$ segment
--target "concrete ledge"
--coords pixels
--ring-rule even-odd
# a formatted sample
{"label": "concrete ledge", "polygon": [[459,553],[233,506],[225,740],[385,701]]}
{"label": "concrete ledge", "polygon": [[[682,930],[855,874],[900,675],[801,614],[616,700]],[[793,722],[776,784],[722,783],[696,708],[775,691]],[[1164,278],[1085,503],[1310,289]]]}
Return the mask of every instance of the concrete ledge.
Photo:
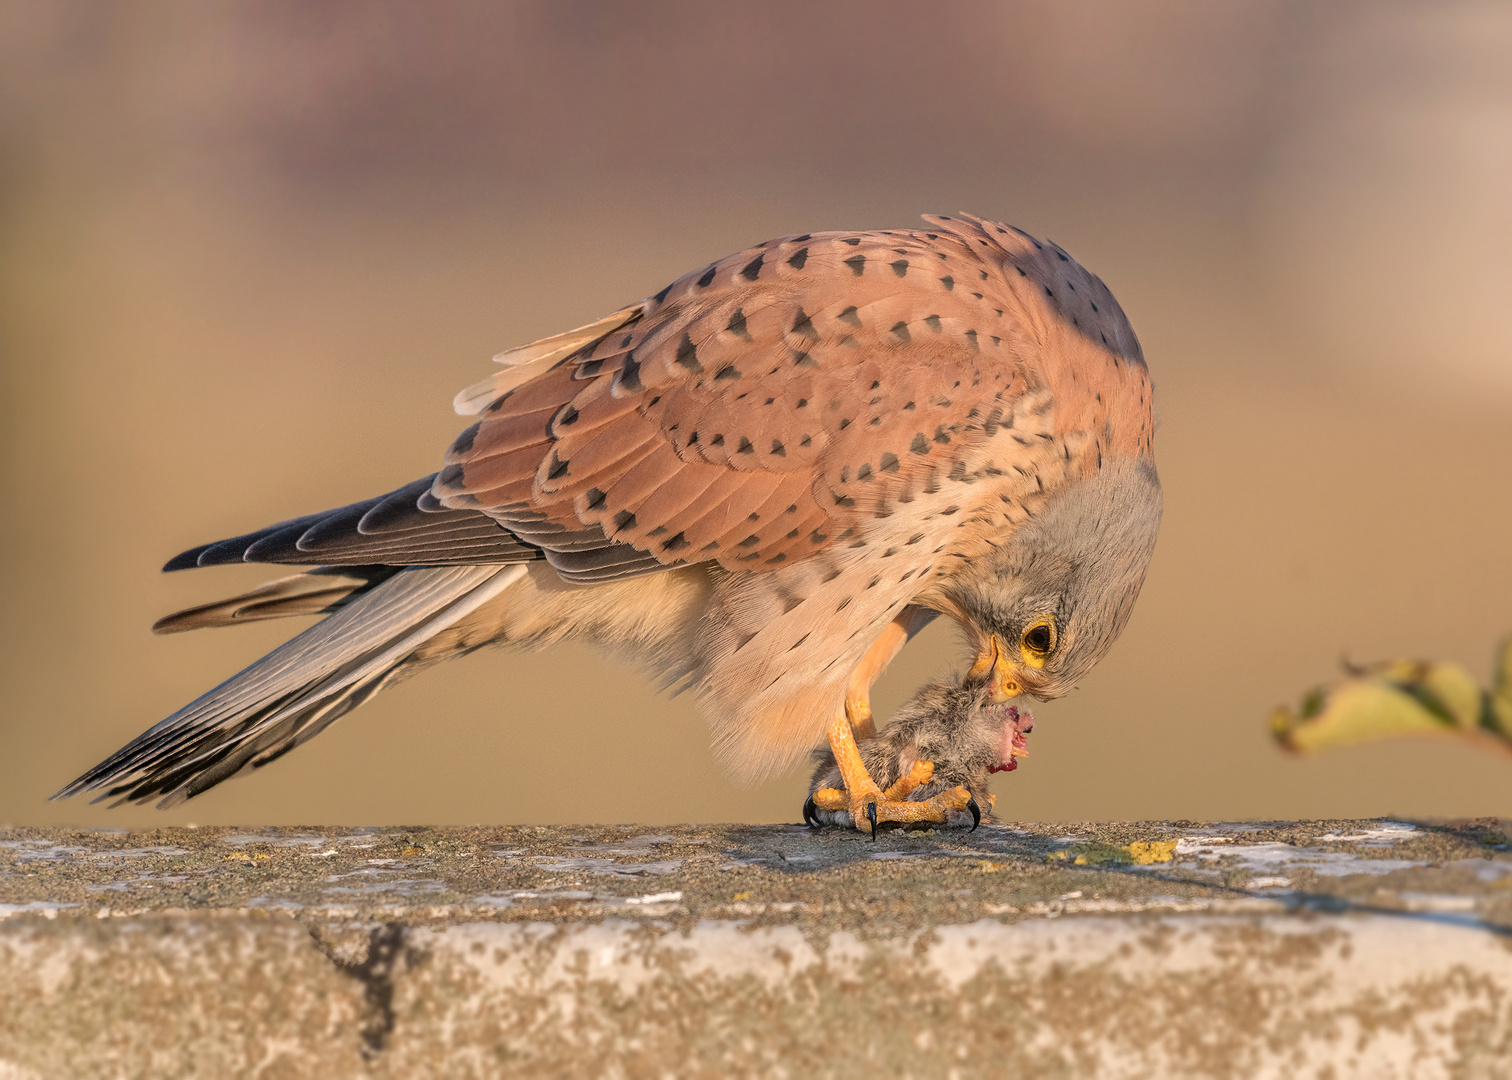
{"label": "concrete ledge", "polygon": [[64,1076],[836,1075],[859,1068],[882,1075],[1512,1077],[1512,867],[1503,824],[1370,822],[984,827],[975,834],[887,834],[876,845],[851,834],[782,827],[254,830],[200,829],[133,834],[8,829],[0,839],[0,1079]]}

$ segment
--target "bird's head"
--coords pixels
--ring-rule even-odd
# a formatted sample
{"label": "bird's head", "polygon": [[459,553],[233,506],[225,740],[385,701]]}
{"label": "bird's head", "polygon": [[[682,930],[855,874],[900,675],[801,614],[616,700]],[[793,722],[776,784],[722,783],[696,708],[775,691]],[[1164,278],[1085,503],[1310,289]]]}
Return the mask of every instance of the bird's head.
{"label": "bird's head", "polygon": [[1161,515],[1161,493],[1153,463],[1142,458],[1106,464],[1097,476],[1057,495],[989,554],[952,580],[944,606],[964,628],[977,654],[966,680],[990,683],[989,701],[1002,702],[1026,693],[1043,701],[1063,695],[1107,653],[1127,622],[1145,576]]}

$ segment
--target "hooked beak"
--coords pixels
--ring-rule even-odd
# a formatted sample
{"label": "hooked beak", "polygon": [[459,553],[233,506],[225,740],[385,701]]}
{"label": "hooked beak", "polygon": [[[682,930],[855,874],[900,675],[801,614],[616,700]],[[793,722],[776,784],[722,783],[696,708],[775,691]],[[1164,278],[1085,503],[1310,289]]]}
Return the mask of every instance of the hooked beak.
{"label": "hooked beak", "polygon": [[990,680],[990,692],[989,701],[994,704],[1004,702],[1023,694],[1023,685],[1017,672],[1007,659],[1007,651],[999,635],[991,634],[985,649],[976,659],[968,674],[968,678],[974,680]]}

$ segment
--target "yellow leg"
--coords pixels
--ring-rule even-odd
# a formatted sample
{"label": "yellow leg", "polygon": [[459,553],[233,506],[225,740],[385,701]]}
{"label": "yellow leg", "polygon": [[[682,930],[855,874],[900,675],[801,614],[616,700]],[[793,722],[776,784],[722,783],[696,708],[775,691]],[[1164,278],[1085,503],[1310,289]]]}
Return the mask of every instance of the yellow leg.
{"label": "yellow leg", "polygon": [[852,674],[845,699],[845,711],[856,739],[873,738],[876,732],[869,701],[870,688],[906,643],[932,621],[939,614],[933,610],[907,605],[887,626],[869,648]]}
{"label": "yellow leg", "polygon": [[928,761],[916,761],[909,772],[884,791],[884,798],[890,801],[904,800],[917,788],[928,784],[932,778],[934,769],[933,763]]}
{"label": "yellow leg", "polygon": [[933,772],[932,762],[916,762],[910,772],[884,793],[867,772],[847,717],[843,713],[831,721],[828,732],[830,746],[845,785],[845,791],[829,788],[814,791],[805,810],[805,819],[809,818],[812,810],[846,811],[857,829],[870,829],[874,839],[878,825],[884,823],[945,822],[950,812],[971,810],[976,821],[980,815],[970,791],[961,785],[926,800],[917,802],[903,801],[917,786],[928,782]]}

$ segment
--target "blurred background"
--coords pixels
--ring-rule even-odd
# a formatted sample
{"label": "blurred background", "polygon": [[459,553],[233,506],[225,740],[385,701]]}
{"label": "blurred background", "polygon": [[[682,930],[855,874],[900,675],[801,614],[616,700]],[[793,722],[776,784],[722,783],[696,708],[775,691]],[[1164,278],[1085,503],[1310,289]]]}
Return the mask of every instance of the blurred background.
{"label": "blurred background", "polygon": [[[299,628],[292,622],[154,638],[154,618],[280,574],[248,566],[160,576],[158,565],[184,547],[371,495],[433,470],[462,422],[448,403],[501,349],[589,321],[727,252],[786,232],[912,226],[920,213],[968,210],[1054,239],[1110,284],[1139,332],[1156,382],[1166,521],[1143,596],[1123,640],[1076,694],[1043,707],[1025,767],[997,777],[998,805],[1009,820],[1512,814],[1512,765],[1453,743],[1403,741],[1295,761],[1271,745],[1264,718],[1352,657],[1456,656],[1485,677],[1496,638],[1512,628],[1512,6],[1497,2],[764,3],[92,3],[4,1],[0,7],[0,429],[3,441],[0,822],[98,824],[797,821],[805,774],[742,789],[719,772],[691,702],[659,698],[637,671],[579,648],[474,655],[385,693],[295,754],[168,813],[44,801],[60,785]],[[881,711],[962,658],[952,631],[939,623],[903,653],[876,694]]]}

